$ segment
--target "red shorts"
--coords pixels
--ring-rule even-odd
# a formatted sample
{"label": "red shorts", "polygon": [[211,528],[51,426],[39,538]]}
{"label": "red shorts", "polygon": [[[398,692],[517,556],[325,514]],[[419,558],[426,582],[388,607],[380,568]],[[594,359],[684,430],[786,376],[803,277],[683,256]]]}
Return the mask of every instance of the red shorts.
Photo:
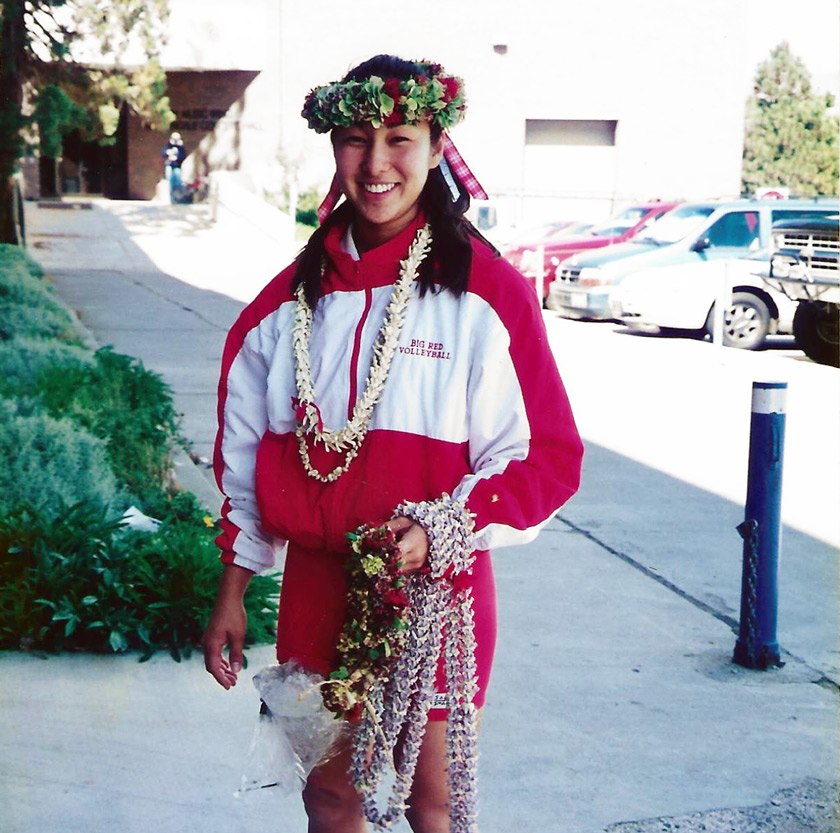
{"label": "red shorts", "polygon": [[[313,550],[307,550],[290,543],[283,571],[278,619],[277,658],[280,663],[293,659],[309,672],[328,675],[336,665],[338,640],[344,624],[346,609],[347,581],[343,565],[347,555]],[[478,689],[474,702],[477,707],[483,706],[491,671],[496,639],[496,593],[489,552],[477,552],[472,575],[463,575],[456,578],[455,587],[471,587],[474,611]],[[442,694],[446,690],[442,659],[438,664],[436,690]],[[444,720],[448,710],[434,707],[429,713],[429,720]]]}

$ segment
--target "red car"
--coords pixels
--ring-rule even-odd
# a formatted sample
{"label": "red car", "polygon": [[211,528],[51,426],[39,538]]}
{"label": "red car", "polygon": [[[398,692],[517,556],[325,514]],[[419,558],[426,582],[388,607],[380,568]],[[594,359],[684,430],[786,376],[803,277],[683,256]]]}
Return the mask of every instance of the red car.
{"label": "red car", "polygon": [[529,244],[518,245],[505,252],[505,257],[530,280],[536,284],[534,254],[538,246],[542,245],[544,254],[543,267],[543,300],[547,297],[550,283],[554,280],[557,265],[567,258],[582,251],[599,248],[631,239],[648,227],[652,222],[677,206],[674,202],[653,202],[630,206],[602,224],[594,226],[585,234],[574,236],[562,236],[555,239],[548,238]]}

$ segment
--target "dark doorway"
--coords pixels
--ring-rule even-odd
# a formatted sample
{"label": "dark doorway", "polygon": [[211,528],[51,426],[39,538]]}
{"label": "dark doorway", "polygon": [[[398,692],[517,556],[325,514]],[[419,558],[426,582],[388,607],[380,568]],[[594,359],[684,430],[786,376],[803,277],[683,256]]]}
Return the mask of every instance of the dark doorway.
{"label": "dark doorway", "polygon": [[73,131],[64,137],[63,157],[60,166],[60,186],[63,193],[101,194],[109,198],[124,199],[128,198],[127,117],[125,104],[121,113],[114,144],[105,146],[101,145],[97,142],[85,140],[79,131]]}

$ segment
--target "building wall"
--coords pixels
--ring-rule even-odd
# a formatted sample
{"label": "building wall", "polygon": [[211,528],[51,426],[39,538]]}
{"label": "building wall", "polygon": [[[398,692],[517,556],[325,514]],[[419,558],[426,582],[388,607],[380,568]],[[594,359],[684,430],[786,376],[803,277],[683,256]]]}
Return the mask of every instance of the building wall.
{"label": "building wall", "polygon": [[[416,7],[361,0],[350,5],[334,0],[237,0],[172,0],[172,36],[164,56],[167,66],[260,70],[242,97],[236,165],[256,190],[275,190],[294,178],[300,187],[327,188],[333,169],[328,138],[308,131],[299,111],[310,87],[337,79],[354,64],[380,51],[434,59],[466,79],[470,105],[467,121],[452,132],[455,141],[499,207],[504,221],[528,221],[543,217],[596,219],[632,200],[732,196],[739,192],[744,108],[756,50],[747,47],[757,5],[726,0],[642,0],[638,3],[596,0],[585,3],[546,3],[541,0],[459,0],[428,0]],[[528,119],[616,121],[614,146],[525,146],[525,126]]]}
{"label": "building wall", "polygon": [[[242,118],[245,91],[259,73],[253,70],[167,70],[167,90],[176,119],[170,130],[180,132],[189,156],[183,170],[187,181],[204,178],[210,170],[238,170],[242,164]],[[128,197],[135,199],[151,199],[163,175],[162,148],[168,140],[168,132],[153,131],[132,112],[128,118]]]}

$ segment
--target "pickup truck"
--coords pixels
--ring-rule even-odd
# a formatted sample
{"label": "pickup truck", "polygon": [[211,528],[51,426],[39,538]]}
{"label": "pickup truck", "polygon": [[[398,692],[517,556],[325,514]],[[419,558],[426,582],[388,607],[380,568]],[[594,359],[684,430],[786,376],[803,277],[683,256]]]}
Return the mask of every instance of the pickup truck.
{"label": "pickup truck", "polygon": [[773,253],[770,262],[769,274],[762,277],[765,282],[798,303],[793,320],[793,331],[797,345],[810,359],[823,364],[840,367],[840,231],[840,214],[821,218],[815,217],[787,220],[774,224],[772,232]]}

